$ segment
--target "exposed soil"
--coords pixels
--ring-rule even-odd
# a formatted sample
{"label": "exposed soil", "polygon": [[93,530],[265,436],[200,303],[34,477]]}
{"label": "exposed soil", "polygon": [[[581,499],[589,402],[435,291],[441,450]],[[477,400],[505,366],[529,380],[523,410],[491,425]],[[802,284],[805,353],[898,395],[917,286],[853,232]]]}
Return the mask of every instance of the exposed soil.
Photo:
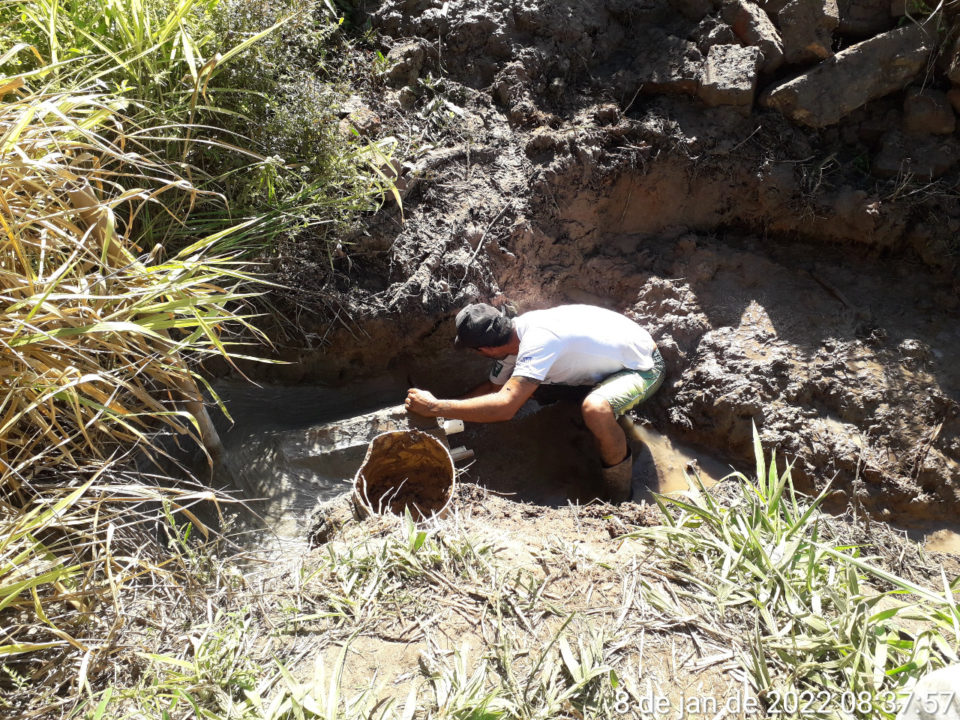
{"label": "exposed soil", "polygon": [[[329,312],[300,316],[305,340],[279,350],[292,365],[268,371],[272,381],[338,384],[386,374],[446,395],[463,391],[483,377],[484,367],[451,351],[452,315],[468,301],[512,303],[521,311],[567,302],[589,302],[621,310],[649,328],[668,364],[669,381],[642,412],[659,432],[735,464],[751,463],[753,424],[766,447],[794,464],[794,479],[810,490],[832,483],[834,510],[851,503],[883,518],[949,521],[960,508],[960,370],[952,360],[960,353],[960,285],[956,272],[960,210],[955,166],[930,175],[885,177],[879,166],[890,131],[899,133],[910,89],[885,94],[823,129],[803,128],[772,109],[707,106],[683,87],[683,61],[674,62],[671,87],[638,77],[646,51],[671,38],[688,43],[687,61],[702,62],[704,32],[724,32],[720,10],[710,3],[613,0],[553,3],[542,0],[387,0],[369,10],[393,65],[364,101],[383,122],[377,133],[432,131],[435,142],[404,164],[398,183],[404,210],[389,203],[352,239],[331,275],[325,250],[292,245],[277,265],[282,281],[304,293],[290,302],[315,309],[318,294]],[[804,68],[785,66],[760,75],[760,90]],[[914,83],[950,87],[934,65]],[[855,36],[837,34],[837,48],[853,44]]]}
{"label": "exposed soil", "polygon": [[[678,601],[675,618],[663,615],[634,596],[638,579],[660,582],[655,569],[643,563],[650,549],[620,537],[631,530],[661,522],[657,508],[646,504],[575,506],[548,508],[505,499],[473,484],[458,484],[451,515],[438,524],[443,542],[451,543],[468,536],[474,548],[490,548],[483,561],[492,574],[479,584],[452,573],[437,587],[396,588],[398,613],[381,610],[375,624],[355,640],[351,637],[340,690],[348,696],[373,686],[379,697],[404,698],[418,675],[410,670],[457,650],[468,654],[471,669],[508,637],[517,645],[518,658],[536,657],[549,646],[568,616],[575,615],[570,635],[588,639],[592,633],[612,635],[615,648],[608,655],[622,681],[639,698],[650,686],[677,708],[685,696],[696,695],[722,702],[746,690],[726,639],[704,626]],[[356,544],[357,538],[375,539],[393,533],[402,520],[389,516],[355,521],[346,495],[325,505],[324,513],[333,529],[322,539],[319,549],[304,553],[303,564],[309,567],[315,553],[326,554],[340,545]],[[328,668],[335,663],[344,629],[320,626],[312,632],[302,631],[294,641],[306,653],[320,653]],[[404,594],[412,593],[430,610],[417,616],[401,604]],[[281,577],[276,584],[283,589],[287,581]],[[439,573],[429,575],[437,583]]]}
{"label": "exposed soil", "polygon": [[[355,639],[348,628],[328,623],[301,630],[290,642],[305,654],[321,653],[327,667],[333,666],[348,633],[350,650],[344,664],[342,690],[347,696],[374,687],[378,697],[405,698],[417,674],[410,669],[458,650],[469,654],[472,669],[481,657],[492,656],[507,632],[536,658],[571,613],[578,615],[573,630],[579,638],[606,632],[613,640],[608,660],[635,698],[651,691],[668,698],[671,709],[682,706],[686,697],[697,696],[723,704],[736,695],[754,693],[743,681],[735,650],[742,639],[738,628],[716,624],[716,617],[702,611],[682,582],[651,560],[650,545],[623,537],[639,528],[661,525],[664,519],[656,506],[647,503],[601,504],[552,508],[510,500],[470,483],[458,484],[450,516],[436,524],[441,540],[451,545],[466,536],[474,548],[493,548],[483,565],[492,573],[481,582],[453,573],[440,580],[436,571],[428,576],[436,586],[396,587],[364,633]],[[880,523],[870,527],[843,517],[823,519],[823,532],[839,544],[857,545],[879,566],[925,586],[938,586],[941,568],[953,577],[958,569],[957,558],[925,552]],[[328,532],[315,540],[318,549],[302,552],[301,561],[309,568],[315,557],[368,538],[372,541],[396,531],[403,521],[390,515],[356,520],[347,494],[325,504],[322,511]],[[664,613],[642,599],[638,584],[669,589],[672,613]],[[721,503],[733,500],[741,490],[733,480],[713,489]],[[294,601],[287,574],[272,585],[281,589],[276,601],[281,606]],[[417,617],[402,599],[408,594],[427,605]],[[295,588],[298,596],[323,598],[309,583]],[[717,712],[702,711],[684,717],[717,717]],[[733,712],[728,717],[753,717]]]}

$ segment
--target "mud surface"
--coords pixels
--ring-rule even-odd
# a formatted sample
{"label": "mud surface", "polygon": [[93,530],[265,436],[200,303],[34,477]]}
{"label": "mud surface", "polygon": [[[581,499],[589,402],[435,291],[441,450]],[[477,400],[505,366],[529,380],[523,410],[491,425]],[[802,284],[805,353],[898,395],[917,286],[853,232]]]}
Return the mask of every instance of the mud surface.
{"label": "mud surface", "polygon": [[[371,507],[385,495],[390,507],[402,514],[404,504],[439,512],[450,497],[451,479],[443,458],[430,455],[426,473],[417,467],[394,467],[402,453],[369,443],[383,432],[407,425],[393,406],[377,411],[361,402],[385,404],[401,390],[383,380],[339,389],[265,387],[260,389],[223,382],[216,388],[237,424],[221,430],[226,446],[225,463],[217,469],[215,480],[244,497],[251,516],[245,519],[250,529],[266,528],[285,540],[302,541],[317,505],[354,490],[357,472],[364,466]],[[468,424],[463,432],[445,438],[449,445],[467,447],[474,456],[456,463],[457,482],[478,483],[504,499],[554,508],[600,501],[600,459],[578,410],[584,391],[565,389],[561,392],[536,394],[510,423]],[[734,470],[700,450],[676,444],[649,425],[623,421],[634,454],[633,499],[653,502],[651,493],[686,492],[694,472],[709,487]]]}
{"label": "mud surface", "polygon": [[[404,211],[389,203],[346,243],[347,253],[330,273],[325,249],[293,246],[278,267],[282,282],[304,290],[297,308],[323,297],[323,312],[302,318],[303,337],[278,353],[293,365],[269,371],[272,382],[340,384],[368,377],[391,377],[400,401],[404,383],[426,387],[443,397],[463,392],[484,378],[485,366],[450,350],[453,314],[468,301],[483,300],[527,310],[565,302],[589,302],[623,311],[650,329],[668,364],[668,382],[640,414],[660,434],[739,468],[752,464],[752,427],[756,424],[765,447],[794,464],[794,478],[808,490],[832,486],[831,508],[853,506],[901,522],[952,522],[960,506],[960,373],[954,360],[960,351],[960,296],[956,270],[960,221],[956,168],[928,180],[875,172],[886,134],[900,128],[905,92],[873,100],[824,130],[804,129],[773,110],[708,107],[688,92],[639,77],[642,53],[678,38],[686,43],[672,70],[697,60],[704,33],[723,32],[719,9],[708,3],[609,0],[558,4],[531,0],[388,0],[367,8],[393,64],[382,85],[363,98],[384,122],[380,132],[420,132],[425,145],[404,164],[398,181]],[[524,443],[530,457],[569,452],[571,477],[589,472],[590,449],[551,442],[550,429],[536,418],[515,420],[513,442]],[[523,470],[498,457],[497,443],[473,430],[477,459],[469,478],[510,492],[526,483]],[[534,499],[550,504],[572,487],[561,480]],[[760,78],[768,85],[799,70],[786,65]],[[560,413],[557,427],[578,421]],[[841,47],[854,38],[836,34]]]}

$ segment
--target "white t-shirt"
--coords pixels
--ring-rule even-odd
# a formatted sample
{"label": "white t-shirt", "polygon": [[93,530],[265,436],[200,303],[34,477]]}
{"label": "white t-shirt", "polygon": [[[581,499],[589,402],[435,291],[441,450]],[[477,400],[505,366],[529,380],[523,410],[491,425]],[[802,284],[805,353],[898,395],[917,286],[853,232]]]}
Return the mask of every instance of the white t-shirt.
{"label": "white t-shirt", "polygon": [[534,379],[546,384],[591,385],[622,369],[649,370],[654,366],[652,354],[657,347],[649,333],[630,319],[617,312],[590,305],[566,305],[525,313],[514,320],[520,343],[519,353],[496,363],[490,375],[490,381],[501,386],[512,376]]}

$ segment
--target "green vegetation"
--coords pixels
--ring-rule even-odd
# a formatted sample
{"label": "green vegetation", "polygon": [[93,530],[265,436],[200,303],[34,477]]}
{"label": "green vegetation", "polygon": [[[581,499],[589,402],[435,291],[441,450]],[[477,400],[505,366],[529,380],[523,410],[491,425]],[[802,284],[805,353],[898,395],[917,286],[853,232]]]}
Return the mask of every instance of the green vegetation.
{"label": "green vegetation", "polygon": [[[846,521],[821,514],[817,503],[794,492],[788,472],[766,467],[758,446],[758,479],[735,476],[686,500],[661,498],[661,525],[651,525],[590,549],[579,541],[520,534],[531,557],[524,559],[513,544],[490,544],[486,515],[468,521],[458,515],[424,530],[407,517],[348,521],[329,543],[303,557],[299,574],[286,566],[260,578],[246,577],[263,592],[225,592],[242,581],[226,572],[216,573],[213,585],[221,588],[203,623],[181,628],[188,641],[144,654],[139,683],[90,697],[79,716],[156,718],[398,720],[418,718],[525,719],[640,717],[651,700],[661,703],[658,717],[675,717],[682,706],[693,717],[712,717],[731,702],[752,701],[730,717],[891,718],[907,697],[912,682],[931,669],[956,660],[958,610],[949,591],[939,592],[895,575],[884,557],[865,558],[838,537],[850,529]],[[906,549],[894,548],[892,561]]]}
{"label": "green vegetation", "polygon": [[[661,501],[664,525],[629,534],[623,544],[657,563],[589,558],[572,542],[541,546],[526,564],[466,530],[458,517],[424,530],[409,519],[368,519],[305,560],[300,574],[261,578],[223,557],[227,547],[197,517],[195,505],[219,500],[204,487],[146,475],[132,463],[163,454],[158,436],[172,434],[216,452],[217,440],[204,405],[203,358],[237,359],[248,343],[268,341],[254,326],[256,295],[266,286],[251,263],[287,240],[329,247],[360,212],[374,210],[390,190],[392,138],[371,141],[340,127],[341,75],[364,71],[350,66],[334,5],[321,0],[23,0],[0,3],[6,41],[0,52],[0,372],[0,714],[84,718],[459,718],[611,718],[620,704],[638,699],[645,638],[674,642],[680,628],[737,661],[768,709],[806,697],[827,716],[887,717],[912,678],[956,657],[960,614],[947,578],[937,590],[907,581],[832,535],[832,522],[792,489],[789,472],[765,467],[759,447],[757,480],[729,479],[721,491]],[[374,679],[358,690],[355,658],[381,648],[369,642],[416,646],[416,660],[395,687]],[[382,55],[367,71],[383,71]],[[300,661],[315,657],[312,674]]]}
{"label": "green vegetation", "polygon": [[[148,662],[138,687],[125,691],[111,690],[90,701],[83,710],[87,717],[201,717],[217,719],[291,720],[295,718],[409,720],[416,716],[443,719],[554,718],[575,708],[587,718],[610,717],[612,669],[603,662],[604,641],[581,612],[545,616],[558,622],[540,625],[529,635],[524,631],[520,597],[543,589],[524,587],[520,574],[499,556],[501,551],[465,534],[419,529],[409,516],[395,521],[383,537],[362,537],[314,556],[298,581],[263,599],[273,604],[276,614],[265,622],[251,606],[219,614],[210,622],[192,628],[191,644],[176,654],[145,653]],[[477,651],[466,639],[450,651],[431,644],[419,658],[419,678],[412,677],[398,699],[382,698],[385,680],[364,677],[365,691],[346,687],[345,673],[360,637],[391,633],[400,623],[416,627],[417,620],[435,614],[443,597],[464,599],[472,603],[469,612],[489,613],[491,641]],[[282,647],[285,638],[308,638],[303,654],[288,646],[283,654],[271,649],[268,666],[257,663],[265,648]],[[290,667],[306,655],[314,658],[307,669]]]}
{"label": "green vegetation", "polygon": [[189,507],[214,498],[208,491],[129,471],[139,454],[157,456],[159,433],[180,435],[216,453],[218,440],[204,405],[199,362],[211,354],[233,361],[247,344],[268,341],[251,322],[254,297],[266,287],[245,258],[270,252],[281,238],[328,244],[357,213],[377,206],[390,184],[384,171],[390,141],[375,143],[339,132],[336,112],[342,89],[327,74],[325,52],[342,43],[332,5],[311,0],[259,3],[212,0],[5,0],[0,6],[5,42],[0,48],[0,342],[0,632],[0,711],[66,711],[104,682],[105,674],[131,658],[125,636],[150,592],[182,594],[181,613],[204,601],[188,531],[174,532],[170,523],[185,518],[207,535]]}
{"label": "green vegetation", "polygon": [[237,288],[249,277],[236,268],[230,257],[211,255],[209,250],[238,227],[199,239],[168,259],[161,259],[162,247],[139,258],[131,238],[132,220],[149,203],[168,193],[197,193],[187,179],[172,173],[170,167],[137,152],[136,143],[121,133],[126,120],[114,98],[91,92],[25,94],[0,108],[0,130],[9,158],[2,168],[5,245],[0,286],[3,292],[2,341],[13,366],[3,380],[10,385],[2,404],[6,421],[0,430],[8,473],[16,476],[27,470],[107,456],[116,449],[149,442],[146,436],[158,418],[184,433],[200,421],[158,396],[161,389],[173,390],[195,404],[201,400],[193,372],[184,359],[206,353],[227,353],[229,324],[253,329],[234,308],[248,295]]}
{"label": "green vegetation", "polygon": [[666,526],[641,530],[631,536],[652,542],[661,567],[685,588],[682,593],[719,625],[731,623],[749,639],[739,656],[761,698],[778,713],[805,711],[820,717],[893,718],[911,682],[928,671],[956,660],[960,638],[960,605],[953,599],[960,577],[949,583],[944,575],[942,593],[919,586],[860,556],[859,548],[836,543],[827,517],[817,511],[828,490],[811,502],[794,492],[789,466],[779,473],[774,458],[766,468],[757,434],[754,430],[757,480],[738,475],[739,491],[729,504],[720,503],[702,488],[691,500],[660,499]]}
{"label": "green vegetation", "polygon": [[0,56],[0,66],[11,74],[5,85],[21,79],[31,85],[58,89],[105,89],[108,95],[125,101],[128,133],[177,168],[201,190],[201,195],[173,208],[182,220],[188,210],[191,223],[145,222],[136,229],[148,245],[218,231],[232,218],[260,217],[261,224],[232,240],[252,250],[270,248],[280,236],[311,229],[310,239],[327,242],[360,212],[375,208],[391,185],[388,178],[394,138],[371,142],[339,130],[337,111],[349,89],[341,76],[344,68],[359,75],[365,71],[348,67],[340,19],[331,3],[318,0],[284,0],[273,3],[241,0],[46,0],[26,3],[7,0],[0,7],[0,24],[15,28],[16,43]]}

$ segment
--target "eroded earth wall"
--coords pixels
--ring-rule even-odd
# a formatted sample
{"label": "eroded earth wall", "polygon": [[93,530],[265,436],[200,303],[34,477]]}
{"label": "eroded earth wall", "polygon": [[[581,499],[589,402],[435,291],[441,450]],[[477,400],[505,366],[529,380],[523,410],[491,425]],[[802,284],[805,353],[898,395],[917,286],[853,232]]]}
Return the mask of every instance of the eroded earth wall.
{"label": "eroded earth wall", "polygon": [[359,375],[420,370],[418,382],[445,393],[466,387],[465,364],[449,353],[453,313],[466,302],[481,300],[528,309],[563,302],[592,302],[622,310],[650,328],[669,363],[670,381],[644,412],[660,429],[740,463],[752,458],[751,427],[756,424],[766,445],[795,463],[795,478],[811,489],[833,482],[837,507],[853,499],[880,515],[920,516],[958,511],[960,472],[960,318],[956,270],[959,226],[957,113],[960,76],[954,3],[933,14],[882,0],[734,0],[716,4],[710,0],[389,0],[356,8],[381,34],[387,65],[382,84],[360,99],[362,110],[344,109],[345,124],[376,117],[362,128],[372,139],[400,130],[432,137],[398,172],[403,210],[390,203],[346,244],[335,273],[322,275],[323,262],[301,247],[284,269],[286,283],[314,287],[321,273],[328,311],[306,329],[315,346],[286,348],[287,380],[340,382]]}

